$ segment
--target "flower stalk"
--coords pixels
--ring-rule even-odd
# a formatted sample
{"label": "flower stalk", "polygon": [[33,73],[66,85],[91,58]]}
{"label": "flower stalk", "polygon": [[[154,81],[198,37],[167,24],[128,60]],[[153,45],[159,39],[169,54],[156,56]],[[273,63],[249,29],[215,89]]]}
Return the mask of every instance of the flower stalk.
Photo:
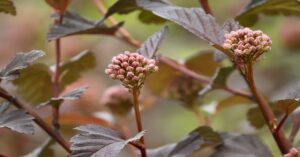
{"label": "flower stalk", "polygon": [[[136,119],[136,123],[138,132],[144,131],[143,130],[142,122],[141,118],[141,115],[139,107],[138,99],[139,95],[139,90],[138,88],[134,88],[132,91],[133,100],[135,115]],[[140,148],[141,152],[141,156],[143,157],[147,157],[146,151],[145,147],[142,147]],[[143,145],[145,145],[144,139],[143,135],[140,140],[140,143]]]}
{"label": "flower stalk", "polygon": [[249,87],[255,98],[256,102],[257,102],[259,107],[262,112],[264,118],[267,123],[268,127],[272,134],[282,154],[285,154],[289,152],[290,148],[290,144],[284,134],[282,129],[278,127],[278,126],[275,115],[274,114],[268,103],[264,98],[257,90],[253,77],[253,72],[252,65],[248,65],[247,74],[245,75],[247,80],[247,83]]}
{"label": "flower stalk", "polygon": [[253,65],[258,61],[260,56],[270,50],[272,42],[269,36],[268,36],[261,31],[260,30],[254,31],[248,28],[244,28],[236,31],[233,31],[225,35],[225,40],[223,46],[223,48],[231,51],[233,55],[232,59],[237,68],[246,81],[246,82],[250,89],[253,95],[254,99],[257,103],[261,111],[270,131],[272,134],[282,154],[288,153],[290,148],[290,144],[284,134],[281,128],[281,125],[278,126],[275,116],[267,100],[263,97],[261,93],[259,93],[256,87],[253,75]]}
{"label": "flower stalk", "polygon": [[[55,69],[53,79],[53,91],[54,97],[58,97],[60,93],[60,84],[59,80],[60,76],[60,71],[61,53],[61,41],[60,39],[56,39],[55,42],[55,49],[56,53],[55,57],[56,57],[55,61],[56,61],[55,65]],[[52,115],[53,117],[52,124],[57,133],[58,133],[60,128],[59,119],[59,105],[53,105],[52,108]],[[63,17],[64,17],[63,13],[59,12],[59,19],[57,19],[53,22],[56,24],[61,24],[63,21]]]}

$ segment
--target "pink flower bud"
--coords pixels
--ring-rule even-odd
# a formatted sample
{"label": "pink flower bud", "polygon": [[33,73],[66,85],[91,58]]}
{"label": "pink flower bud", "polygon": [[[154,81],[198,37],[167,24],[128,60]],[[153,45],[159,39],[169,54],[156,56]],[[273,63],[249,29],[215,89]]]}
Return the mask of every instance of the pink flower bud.
{"label": "pink flower bud", "polygon": [[118,74],[125,74],[126,73],[124,69],[119,69],[118,72]]}
{"label": "pink flower bud", "polygon": [[139,62],[135,61],[133,62],[132,62],[131,66],[134,67],[138,67],[139,66]]}
{"label": "pink flower bud", "polygon": [[143,72],[143,68],[141,67],[137,67],[136,70],[137,73],[139,73]]}
{"label": "pink flower bud", "polygon": [[143,84],[146,78],[149,74],[158,70],[158,68],[156,65],[156,61],[152,59],[148,59],[141,55],[137,53],[131,53],[127,51],[122,54],[116,55],[118,56],[113,57],[112,62],[105,71],[112,79],[117,79],[121,81],[125,87],[129,89],[136,88],[140,88]]}
{"label": "pink flower bud", "polygon": [[254,31],[248,28],[245,28],[234,31],[224,35],[225,39],[223,44],[223,48],[227,49],[232,51],[235,61],[240,63],[251,62],[251,63],[256,62],[256,61],[260,55],[270,50],[270,47],[272,42],[270,38],[260,30],[256,31]]}
{"label": "pink flower bud", "polygon": [[117,75],[116,79],[118,79],[122,81],[122,79],[123,81],[125,77],[124,76],[124,75]]}
{"label": "pink flower bud", "polygon": [[126,78],[131,80],[134,76],[134,73],[132,72],[128,72]]}
{"label": "pink flower bud", "polygon": [[126,69],[126,71],[130,71],[130,72],[134,71],[134,68],[130,66],[129,65]]}
{"label": "pink flower bud", "polygon": [[126,69],[129,65],[129,63],[127,62],[123,62],[122,61],[121,66]]}

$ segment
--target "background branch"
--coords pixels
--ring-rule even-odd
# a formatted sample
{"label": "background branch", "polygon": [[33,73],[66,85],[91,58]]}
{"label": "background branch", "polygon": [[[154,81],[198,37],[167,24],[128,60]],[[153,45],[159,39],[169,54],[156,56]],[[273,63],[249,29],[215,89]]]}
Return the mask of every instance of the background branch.
{"label": "background branch", "polygon": [[36,123],[38,125],[50,136],[62,146],[66,151],[70,153],[71,151],[69,145],[69,143],[64,140],[60,135],[56,133],[56,131],[51,128],[34,110],[27,106],[22,103],[11,95],[5,90],[1,88],[0,89],[0,97],[4,98],[5,99],[13,104],[18,108],[25,110],[27,113],[33,117],[35,118],[33,119]]}

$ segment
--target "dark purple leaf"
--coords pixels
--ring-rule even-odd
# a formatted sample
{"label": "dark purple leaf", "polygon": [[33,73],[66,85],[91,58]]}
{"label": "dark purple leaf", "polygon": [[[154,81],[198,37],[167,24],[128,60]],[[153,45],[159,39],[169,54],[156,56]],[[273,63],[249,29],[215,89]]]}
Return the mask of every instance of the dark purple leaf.
{"label": "dark purple leaf", "polygon": [[223,139],[224,142],[220,146],[216,148],[216,152],[210,157],[272,157],[272,155],[268,149],[257,137],[250,135],[238,135],[240,136],[232,135],[228,135],[227,137]]}
{"label": "dark purple leaf", "polygon": [[95,34],[114,35],[117,30],[124,24],[120,23],[116,25],[111,27],[107,27],[104,23],[95,23],[85,19],[81,17],[77,14],[76,13],[66,12],[64,16],[64,20],[62,24],[52,25],[48,33],[48,40],[53,40],[64,37],[74,35],[91,34]]}
{"label": "dark purple leaf", "polygon": [[220,135],[209,127],[205,126],[201,126],[196,129],[190,133],[184,138],[177,143],[175,144],[171,144],[167,145],[154,149],[147,150],[148,154],[149,152],[149,157],[185,157],[189,156],[196,151],[197,151],[205,146],[207,147],[209,146],[214,147],[222,143],[222,139]]}
{"label": "dark purple leaf", "polygon": [[168,30],[168,27],[163,27],[160,31],[156,33],[151,36],[145,41],[144,42],[141,46],[136,52],[142,55],[147,58],[157,58],[157,54],[156,54],[161,43],[165,37],[166,34]]}
{"label": "dark purple leaf", "polygon": [[[112,15],[116,13],[119,14],[126,14],[130,13],[134,11],[141,10],[140,15],[139,13],[139,18],[142,22],[147,23],[163,23],[165,20],[155,15],[151,12],[143,10],[140,6],[137,5],[137,1],[144,1],[142,0],[119,0],[111,6],[108,10],[104,17],[104,19],[105,19]],[[163,0],[150,0],[157,5],[164,4],[169,4],[167,1]]]}
{"label": "dark purple leaf", "polygon": [[4,113],[9,107],[11,103],[7,101],[5,101],[1,103],[0,106],[0,114]]}
{"label": "dark purple leaf", "polygon": [[224,38],[221,34],[224,32],[221,27],[216,21],[214,17],[209,14],[206,14],[203,9],[199,8],[187,8],[179,7],[172,5],[168,3],[158,3],[154,1],[148,0],[137,0],[138,5],[146,10],[151,11],[156,15],[168,20],[172,21],[178,24],[186,29],[201,39],[205,40],[212,44],[222,45]]}
{"label": "dark purple leaf", "polygon": [[0,79],[3,80],[13,80],[17,78],[19,74],[19,70],[23,69],[29,66],[30,64],[31,63],[38,58],[44,56],[44,52],[36,50],[34,50],[28,53],[17,53],[16,55],[11,62],[4,67],[5,68],[0,71]]}
{"label": "dark purple leaf", "polygon": [[195,151],[199,149],[203,146],[207,146],[209,145],[214,146],[218,145],[223,142],[222,141],[221,137],[218,133],[214,131],[209,127],[205,126],[201,126],[190,133],[189,135],[179,142],[177,144],[170,154],[167,156],[172,157],[172,156],[181,157],[185,157],[191,154]]}
{"label": "dark purple leaf", "polygon": [[176,144],[175,142],[174,144],[170,144],[166,145],[153,149],[147,149],[147,153],[148,157],[168,157],[168,156],[173,149],[175,148]]}
{"label": "dark purple leaf", "polygon": [[56,105],[60,105],[63,101],[68,100],[78,100],[83,93],[84,93],[87,88],[88,87],[82,87],[78,88],[67,93],[61,96],[52,98],[48,101],[44,103],[43,103],[37,107],[42,107],[47,105],[49,104]]}
{"label": "dark purple leaf", "polygon": [[12,15],[16,15],[16,9],[12,0],[1,0],[0,3],[0,12],[2,12],[7,13]]}
{"label": "dark purple leaf", "polygon": [[30,116],[25,113],[26,112],[20,109],[18,109],[16,110],[0,114],[0,128],[4,128],[2,127],[8,128],[14,131],[21,133],[29,134],[33,134],[34,130],[33,121],[32,122],[33,117]]}
{"label": "dark purple leaf", "polygon": [[80,132],[80,133],[71,138],[70,143],[71,141],[71,151],[72,149],[71,157],[85,157],[89,156],[98,157],[111,157],[115,156],[130,142],[135,141],[139,139],[143,136],[145,132],[144,131],[139,133],[134,137],[128,140],[122,139],[122,136],[117,132],[113,130],[99,126],[93,125],[84,125],[86,126],[81,126],[76,128],[74,128]]}
{"label": "dark purple leaf", "polygon": [[298,0],[261,0],[259,1],[254,1],[248,5],[244,11],[238,16],[235,18],[244,26],[248,26],[248,27],[253,25],[258,21],[259,17],[260,14],[271,15],[277,15],[281,14],[289,16],[296,16],[300,15],[300,1]]}

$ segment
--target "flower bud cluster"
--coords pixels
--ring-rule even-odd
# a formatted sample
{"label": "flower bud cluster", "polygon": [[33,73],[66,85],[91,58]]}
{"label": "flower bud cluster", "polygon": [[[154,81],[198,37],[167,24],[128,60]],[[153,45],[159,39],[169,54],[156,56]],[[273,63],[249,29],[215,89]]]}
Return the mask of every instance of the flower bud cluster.
{"label": "flower bud cluster", "polygon": [[120,86],[113,86],[111,87],[106,89],[103,94],[100,103],[105,106],[109,108],[113,115],[121,116],[119,117],[125,116],[130,112],[133,105],[132,97],[131,95],[124,87]]}
{"label": "flower bud cluster", "polygon": [[257,61],[259,57],[260,56],[264,53],[269,51],[271,48],[272,41],[271,41],[270,37],[263,33],[262,31],[258,30],[254,31],[248,28],[244,28],[236,31],[231,31],[230,33],[226,34],[225,35],[225,40],[223,44],[223,48],[230,50],[234,53],[234,59],[239,63],[252,63]]}
{"label": "flower bud cluster", "polygon": [[146,78],[150,73],[155,72],[159,69],[156,65],[156,61],[152,59],[148,59],[141,55],[137,53],[131,53],[127,51],[126,51],[122,54],[120,54],[112,58],[112,63],[108,65],[107,70],[106,68],[105,72],[110,78],[120,80],[123,84],[126,87],[130,90],[134,88],[140,88],[143,84]]}
{"label": "flower bud cluster", "polygon": [[284,155],[283,157],[300,157],[300,149],[298,148],[294,148],[290,149],[289,153]]}

